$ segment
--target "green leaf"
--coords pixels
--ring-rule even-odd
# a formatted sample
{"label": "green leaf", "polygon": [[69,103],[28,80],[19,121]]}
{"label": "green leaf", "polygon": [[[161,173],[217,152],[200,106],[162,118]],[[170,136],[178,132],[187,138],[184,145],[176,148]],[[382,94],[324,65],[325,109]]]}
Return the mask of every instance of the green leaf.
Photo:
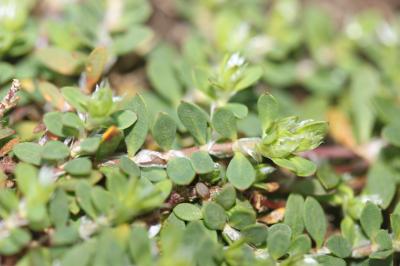
{"label": "green leaf", "polygon": [[110,191],[107,191],[103,188],[99,186],[94,186],[91,190],[90,197],[91,195],[91,200],[96,210],[102,215],[107,215],[109,212],[113,205],[113,200],[114,200]]}
{"label": "green leaf", "polygon": [[88,215],[92,218],[96,218],[96,211],[93,206],[91,199],[90,200],[91,189],[90,185],[86,182],[85,181],[81,181],[76,185],[75,190],[76,198],[79,204],[85,212]]}
{"label": "green leaf", "polygon": [[328,130],[328,123],[324,121],[304,120],[297,122],[295,136],[299,137],[299,144],[297,148],[296,147],[296,152],[300,152],[304,151],[311,150],[317,147],[322,143],[323,139],[326,134]]}
{"label": "green leaf", "polygon": [[197,174],[204,174],[212,172],[214,169],[214,163],[212,159],[208,153],[204,151],[199,151],[192,153],[190,158],[193,166]]}
{"label": "green leaf", "polygon": [[62,266],[68,266],[72,265],[77,266],[83,266],[88,265],[91,259],[92,259],[97,247],[96,242],[97,241],[85,241],[84,243],[78,244],[67,250],[61,259],[60,264]]}
{"label": "green leaf", "polygon": [[171,180],[165,179],[166,180],[161,180],[155,183],[154,186],[155,190],[157,190],[158,196],[157,198],[155,199],[159,201],[154,204],[154,207],[157,207],[163,203],[168,198],[171,193],[173,186],[173,182],[172,184]]}
{"label": "green leaf", "polygon": [[217,108],[214,113],[212,117],[212,125],[213,127],[222,137],[230,139],[236,139],[237,135],[236,122],[236,118],[234,114],[228,109],[224,108]]}
{"label": "green leaf", "polygon": [[229,110],[230,111],[234,114],[236,118],[241,119],[245,118],[248,114],[248,109],[246,105],[237,103],[227,103],[224,107],[224,108]]}
{"label": "green leaf", "polygon": [[389,250],[393,248],[392,241],[392,239],[390,235],[387,230],[382,229],[380,230],[379,230],[375,237],[374,241],[378,246],[378,251]]}
{"label": "green leaf", "polygon": [[137,117],[136,123],[129,129],[127,129],[127,133],[125,138],[125,142],[127,147],[129,156],[133,156],[140,148],[143,144],[146,138],[148,130],[149,125],[149,121],[147,107],[141,96],[137,95],[131,102],[127,107],[131,110],[136,113]]}
{"label": "green leaf", "polygon": [[38,172],[37,168],[29,164],[25,163],[20,163],[16,166],[15,171],[15,175],[19,190],[26,196],[27,196],[31,193],[36,193],[36,192],[38,188],[38,182],[37,175],[38,177]]}
{"label": "green leaf", "polygon": [[337,235],[333,235],[327,240],[326,245],[331,252],[333,254],[336,256],[341,258],[345,258],[350,256],[352,251],[350,243],[346,239],[341,236]]}
{"label": "green leaf", "polygon": [[92,118],[97,119],[103,119],[108,118],[110,114],[113,110],[114,103],[113,102],[113,93],[112,91],[109,87],[103,86],[96,89],[87,102],[86,107],[87,111]]}
{"label": "green leaf", "polygon": [[0,214],[2,218],[5,217],[18,208],[19,200],[19,199],[14,191],[7,189],[3,189],[1,190],[0,191],[0,200],[1,204],[0,209]]}
{"label": "green leaf", "polygon": [[163,46],[152,53],[149,59],[147,66],[147,73],[150,81],[153,86],[158,93],[163,97],[176,106],[178,104],[181,98],[181,86],[175,72],[173,64],[173,51],[165,46]]}
{"label": "green leaf", "polygon": [[345,261],[343,259],[327,255],[323,255],[321,256],[317,256],[316,259],[319,264],[325,266],[345,266],[347,265]]}
{"label": "green leaf", "polygon": [[[313,238],[317,245],[317,247],[321,247],[323,243],[327,229],[327,223],[326,219],[325,214],[320,204],[312,197],[307,197],[304,205],[304,209],[303,216],[305,227],[309,234]],[[318,219],[315,218],[318,217]]]}
{"label": "green leaf", "polygon": [[128,128],[134,124],[137,120],[137,116],[136,113],[130,110],[121,110],[116,112],[111,115],[111,118],[114,124],[121,130]]}
{"label": "green leaf", "polygon": [[393,261],[393,256],[392,256],[394,252],[391,248],[390,250],[387,250],[377,251],[373,253],[369,256],[370,265],[376,265],[373,263],[376,263],[378,265],[384,265],[382,266],[389,265],[393,265],[391,264]]}
{"label": "green leaf", "polygon": [[58,228],[57,229],[53,235],[52,234],[51,240],[54,245],[65,245],[72,244],[76,243],[79,239],[80,238],[77,226],[75,225],[71,225],[73,226],[66,226]]}
{"label": "green leaf", "polygon": [[186,185],[190,184],[193,180],[195,176],[195,170],[194,170],[190,160],[186,158],[182,157],[175,157],[168,162],[167,167],[167,173],[170,178],[175,184],[180,185]]}
{"label": "green leaf", "polygon": [[91,173],[92,167],[92,163],[88,158],[84,157],[82,158],[77,158],[67,162],[64,168],[68,173],[74,176],[83,176],[88,175]]}
{"label": "green leaf", "polygon": [[229,220],[229,225],[230,225],[234,228],[241,230],[246,227],[248,226],[256,223],[256,214],[254,210],[252,208],[250,204],[247,204],[240,202],[230,209],[228,213],[229,217],[228,222]]}
{"label": "green leaf", "polygon": [[[67,112],[62,115],[62,123],[64,128],[63,132],[64,131],[70,131],[70,132],[75,129],[75,130],[79,131],[83,131],[84,129],[84,125],[82,121],[78,116],[77,114],[71,112]],[[66,128],[68,128],[69,129],[64,129]],[[68,130],[71,129],[73,130]]]}
{"label": "green leaf", "polygon": [[69,218],[69,210],[67,194],[61,189],[57,189],[54,194],[53,198],[50,202],[49,212],[52,223],[58,228],[65,226]]}
{"label": "green leaf", "polygon": [[393,234],[395,240],[400,241],[400,214],[399,214],[394,213],[390,215],[391,226]]}
{"label": "green leaf", "polygon": [[43,120],[44,123],[47,129],[53,134],[60,137],[65,137],[69,135],[73,135],[73,131],[68,132],[64,130],[63,123],[63,113],[59,112],[49,112],[44,115]]}
{"label": "green leaf", "polygon": [[146,266],[151,266],[153,260],[151,250],[151,243],[148,237],[148,233],[146,229],[142,226],[138,225],[133,225],[132,228],[129,240],[129,251],[130,255],[136,264]]}
{"label": "green leaf", "polygon": [[385,210],[391,203],[396,192],[396,187],[395,174],[389,167],[382,163],[383,162],[378,161],[369,169],[367,179],[367,183],[363,192],[363,194],[374,196],[374,197],[379,196],[380,203],[378,204]]}
{"label": "green leaf", "polygon": [[22,161],[36,165],[40,165],[41,161],[41,156],[43,148],[42,146],[36,143],[26,142],[24,143],[20,143],[14,146],[13,149],[14,154]]}
{"label": "green leaf", "polygon": [[271,256],[275,259],[277,259],[281,257],[286,254],[290,246],[291,240],[291,235],[292,235],[290,227],[284,224],[275,224],[270,227],[268,231],[267,244],[268,251]]}
{"label": "green leaf", "polygon": [[[100,169],[100,170],[106,177],[106,186],[107,190],[113,194],[116,198],[121,199],[125,197],[127,192],[129,188],[128,180],[124,174],[120,171],[120,169],[114,166],[105,166]],[[132,177],[131,181],[135,182],[137,179]]]}
{"label": "green leaf", "polygon": [[235,204],[236,200],[236,191],[232,184],[228,183],[227,184],[222,187],[222,188],[215,197],[215,201],[225,208],[227,210],[231,209]]}
{"label": "green leaf", "polygon": [[65,75],[70,75],[75,74],[82,63],[82,57],[79,53],[74,53],[55,47],[47,47],[41,49],[37,51],[37,57],[40,62],[50,69],[58,73]]}
{"label": "green leaf", "polygon": [[226,222],[227,216],[224,209],[219,204],[212,202],[211,202],[204,204],[202,212],[204,220],[204,223],[209,229],[214,230],[221,230],[223,229]]}
{"label": "green leaf", "polygon": [[128,31],[124,34],[119,35],[113,38],[112,49],[113,53],[119,55],[123,55],[133,51],[138,48],[138,46],[142,44],[146,41],[150,39],[152,35],[152,31],[148,27],[137,25],[130,26]]}
{"label": "green leaf", "polygon": [[332,189],[336,187],[340,182],[340,177],[336,174],[332,168],[328,163],[325,163],[318,167],[317,174],[318,179],[324,187],[326,189]]}
{"label": "green leaf", "polygon": [[165,150],[166,150],[170,149],[175,139],[177,127],[177,125],[175,121],[172,117],[165,113],[159,113],[159,114],[153,127],[152,133],[155,140],[159,146]]}
{"label": "green leaf", "polygon": [[350,91],[350,105],[354,120],[354,127],[358,137],[359,143],[364,143],[370,140],[375,120],[375,114],[373,109],[371,106],[373,98],[379,89],[380,85],[380,81],[378,73],[374,68],[366,66],[358,68],[354,71],[352,75],[352,79]]}
{"label": "green leaf", "polygon": [[256,174],[255,176],[255,171],[252,165],[245,156],[241,153],[237,152],[232,159],[229,164],[227,170],[226,175],[230,183],[236,188],[240,190],[244,190],[248,188],[252,185],[255,180]]}
{"label": "green leaf", "polygon": [[0,241],[0,254],[5,255],[13,255],[17,253],[25,246],[31,241],[31,236],[28,230],[23,229],[19,228],[14,228],[10,230],[8,231],[10,231],[6,236],[2,238],[2,241]]}
{"label": "green leaf", "polygon": [[187,203],[182,203],[175,206],[175,208],[173,210],[174,214],[180,219],[186,221],[191,221],[198,220],[202,219],[202,213],[200,209],[196,205]]}
{"label": "green leaf", "polygon": [[386,124],[388,123],[390,124],[393,120],[393,122],[397,119],[400,108],[396,103],[396,100],[391,97],[392,96],[376,95],[372,101],[373,106],[376,113],[379,119]]}
{"label": "green leaf", "polygon": [[278,109],[279,107],[277,102],[274,97],[269,94],[265,94],[261,96],[260,96],[257,103],[257,106],[259,117],[260,118],[263,130],[265,133],[265,130],[269,129],[274,120],[277,119],[278,115]]}
{"label": "green leaf", "polygon": [[254,224],[246,227],[241,230],[241,233],[247,243],[249,243],[257,247],[262,246],[265,242],[266,244],[268,233],[268,228],[266,225],[262,224]]}
{"label": "green leaf", "polygon": [[5,62],[1,62],[0,65],[0,84],[4,84],[6,82],[11,80],[15,75],[15,71],[14,67],[10,64]]}
{"label": "green leaf", "polygon": [[273,62],[269,60],[265,60],[263,65],[264,69],[263,79],[268,82],[270,86],[279,88],[291,86],[292,84],[296,82],[297,76],[298,75],[297,66],[296,62],[292,59],[287,58],[285,61],[277,62]]}
{"label": "green leaf", "polygon": [[288,253],[292,256],[299,255],[303,255],[309,253],[311,249],[312,245],[311,240],[308,236],[309,235],[302,234],[301,235],[295,236],[288,251]]}
{"label": "green leaf", "polygon": [[125,252],[126,244],[129,235],[129,231],[127,227],[122,227],[111,230],[106,230],[102,231],[97,238],[96,247],[96,251],[94,255],[91,259],[91,264],[99,266],[106,266],[112,260],[112,264],[119,265],[123,265],[126,260],[128,259]]}
{"label": "green leaf", "polygon": [[127,174],[131,177],[139,177],[141,174],[140,168],[137,165],[137,164],[126,156],[122,156],[120,159],[120,161],[119,166],[122,171]]}
{"label": "green leaf", "polygon": [[291,156],[286,159],[282,158],[272,158],[273,162],[281,167],[287,168],[288,169],[294,172],[296,175],[301,176],[309,176],[314,174],[316,170],[317,169],[315,164],[311,161],[299,156]]}
{"label": "green leaf", "polygon": [[382,134],[383,138],[389,142],[391,144],[397,147],[400,147],[400,138],[399,134],[400,130],[400,126],[399,123],[391,123],[383,128]]}
{"label": "green leaf", "polygon": [[149,180],[152,182],[157,182],[168,179],[167,178],[167,174],[165,170],[161,168],[157,167],[146,167],[141,169],[141,177]]}
{"label": "green leaf", "polygon": [[247,67],[244,72],[243,74],[244,78],[239,81],[235,86],[235,91],[238,91],[246,88],[252,85],[259,80],[262,75],[263,71],[261,67],[257,66],[253,66],[251,67]]}
{"label": "green leaf", "polygon": [[78,111],[81,112],[86,112],[86,106],[89,99],[89,97],[81,92],[79,88],[73,87],[63,87],[62,89],[61,87],[61,92],[67,102]]}
{"label": "green leaf", "polygon": [[398,202],[395,207],[393,213],[398,214],[400,214],[400,203]]}
{"label": "green leaf", "polygon": [[360,220],[361,225],[364,231],[370,239],[373,239],[379,230],[383,221],[383,219],[381,211],[376,205],[370,202],[367,202],[361,213]]}
{"label": "green leaf", "polygon": [[56,141],[49,141],[43,146],[42,157],[43,159],[48,160],[53,160],[55,161],[64,159],[69,156],[70,152],[69,148],[64,144],[62,142]]}
{"label": "green leaf", "polygon": [[291,229],[294,237],[302,233],[304,229],[303,213],[304,209],[304,200],[302,196],[300,195],[294,194],[290,194],[286,203],[284,223],[288,225]]}
{"label": "green leaf", "polygon": [[89,154],[94,154],[98,149],[100,145],[101,139],[100,137],[88,137],[90,138],[83,139],[79,146],[82,153]]}
{"label": "green leaf", "polygon": [[327,131],[327,123],[322,121],[306,120],[301,121],[295,116],[291,116],[277,120],[266,130],[259,146],[261,154],[265,157],[270,158],[285,158],[293,155],[293,153],[305,151],[313,149],[319,146],[322,142]]}
{"label": "green leaf", "polygon": [[354,245],[357,233],[359,233],[361,229],[360,229],[358,225],[357,226],[351,217],[347,216],[341,221],[340,227],[342,236],[348,240],[351,245]]}
{"label": "green leaf", "polygon": [[178,108],[178,116],[182,123],[194,138],[198,144],[205,144],[207,141],[208,120],[208,115],[201,109],[196,105],[186,102],[182,102]]}

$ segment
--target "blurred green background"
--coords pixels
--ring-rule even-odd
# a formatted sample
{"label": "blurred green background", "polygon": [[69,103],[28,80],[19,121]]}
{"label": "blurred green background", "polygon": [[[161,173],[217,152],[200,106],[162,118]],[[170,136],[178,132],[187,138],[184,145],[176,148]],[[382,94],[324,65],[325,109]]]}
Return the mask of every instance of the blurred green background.
{"label": "blurred green background", "polygon": [[[171,112],[181,98],[191,99],[200,103],[208,101],[201,92],[207,89],[207,84],[201,83],[204,73],[211,73],[222,58],[228,53],[238,53],[251,63],[263,67],[262,81],[252,90],[246,90],[234,99],[253,108],[258,94],[269,90],[283,105],[285,114],[295,114],[306,118],[327,119],[330,123],[332,140],[351,149],[369,160],[374,157],[368,147],[376,139],[380,137],[382,128],[389,123],[393,128],[399,111],[400,65],[398,1],[308,1],[286,0],[275,1],[249,0],[202,0],[198,1],[184,0],[147,1],[143,0],[77,1],[50,0],[46,1],[23,0],[19,1],[3,0],[0,12],[0,86],[8,88],[11,78],[16,77],[22,80],[24,89],[22,105],[32,104],[33,111],[25,115],[36,116],[24,123],[15,120],[17,128],[33,127],[32,122],[39,119],[44,101],[39,89],[38,81],[45,80],[60,86],[80,83],[85,59],[94,47],[105,46],[110,55],[105,65],[109,83],[119,95],[133,95],[140,91],[152,105],[154,114],[161,110]],[[250,126],[255,117],[251,115],[239,126],[245,135],[256,135],[258,128]],[[25,132],[20,132],[28,139],[33,137]]]}

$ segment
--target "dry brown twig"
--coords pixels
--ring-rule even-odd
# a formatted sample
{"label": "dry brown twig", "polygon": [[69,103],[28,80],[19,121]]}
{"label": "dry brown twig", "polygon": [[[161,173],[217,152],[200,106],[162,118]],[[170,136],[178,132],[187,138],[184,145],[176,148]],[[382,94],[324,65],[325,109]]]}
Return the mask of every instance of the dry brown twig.
{"label": "dry brown twig", "polygon": [[8,92],[5,96],[0,103],[0,118],[4,117],[4,115],[5,113],[16,105],[19,99],[18,95],[17,97],[17,92],[21,89],[21,85],[19,80],[18,79],[14,79],[12,83],[11,87]]}

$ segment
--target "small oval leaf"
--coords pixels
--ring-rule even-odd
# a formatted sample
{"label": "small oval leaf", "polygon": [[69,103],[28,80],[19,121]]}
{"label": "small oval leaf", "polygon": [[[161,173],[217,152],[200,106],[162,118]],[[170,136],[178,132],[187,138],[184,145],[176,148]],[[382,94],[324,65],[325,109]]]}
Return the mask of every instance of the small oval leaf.
{"label": "small oval leaf", "polygon": [[234,157],[229,164],[226,174],[229,181],[236,188],[240,190],[244,190],[248,188],[252,185],[255,180],[256,174],[255,176],[255,171],[252,165],[245,156],[241,153],[237,152]]}
{"label": "small oval leaf", "polygon": [[175,120],[172,117],[165,113],[159,113],[159,114],[154,125],[152,132],[154,138],[158,145],[165,150],[166,150],[170,149],[175,139],[177,127]]}
{"label": "small oval leaf", "polygon": [[185,221],[189,221],[200,220],[202,217],[202,213],[200,209],[196,205],[188,203],[182,203],[175,206],[175,208],[173,210],[174,214],[180,219]]}
{"label": "small oval leaf", "polygon": [[195,176],[195,172],[189,159],[181,157],[177,157],[170,160],[167,165],[167,173],[168,175],[175,184],[180,185],[186,185],[190,184],[193,180]]}
{"label": "small oval leaf", "polygon": [[304,209],[303,216],[305,227],[311,237],[316,241],[317,247],[321,247],[323,243],[327,229],[327,223],[326,219],[325,214],[319,202],[312,197],[307,197],[304,205]]}

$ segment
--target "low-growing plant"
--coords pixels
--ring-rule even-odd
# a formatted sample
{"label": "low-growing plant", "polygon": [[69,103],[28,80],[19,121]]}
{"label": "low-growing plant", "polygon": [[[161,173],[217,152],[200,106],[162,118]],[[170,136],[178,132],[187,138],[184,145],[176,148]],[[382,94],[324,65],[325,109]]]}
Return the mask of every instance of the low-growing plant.
{"label": "low-growing plant", "polygon": [[[398,21],[385,21],[380,15],[366,12],[351,17],[338,28],[322,10],[291,0],[279,0],[269,4],[256,0],[167,1],[163,4],[142,0],[83,1],[66,3],[61,1],[5,0],[0,2],[0,168],[0,264],[24,266],[33,265],[125,265],[240,266],[244,265],[299,266],[356,266],[397,265],[400,253],[399,152],[398,85]],[[164,36],[162,23],[184,35]],[[167,20],[156,21],[165,15],[179,18],[170,25]]]}
{"label": "low-growing plant", "polygon": [[[320,202],[313,196],[304,197],[295,193],[290,194],[286,205],[269,212],[269,193],[274,192],[280,185],[272,180],[272,172],[277,171],[282,178],[313,176],[318,166],[301,154],[320,146],[328,128],[327,122],[280,116],[278,102],[269,94],[260,95],[257,103],[258,119],[263,133],[257,137],[241,137],[237,129],[237,122],[248,115],[248,107],[230,100],[238,91],[250,86],[259,78],[259,70],[246,64],[238,54],[233,54],[223,61],[219,70],[210,80],[210,104],[208,108],[186,101],[179,102],[175,116],[160,112],[152,122],[149,118],[149,108],[140,95],[128,99],[115,97],[107,84],[98,85],[93,93],[87,95],[77,87],[64,87],[59,90],[50,83],[41,83],[40,88],[55,110],[45,113],[43,119],[45,130],[37,142],[22,142],[14,145],[11,152],[18,161],[13,172],[14,179],[2,178],[6,184],[0,193],[1,202],[0,253],[7,256],[21,254],[19,265],[28,265],[36,259],[44,264],[59,263],[63,265],[218,265],[224,264],[237,265],[345,265],[347,260],[369,257],[373,259],[389,258],[399,247],[399,215],[397,210],[391,215],[392,233],[381,229],[383,220],[381,210],[391,199],[364,200],[354,195],[342,179],[325,166],[318,173],[318,179],[304,179],[333,193],[318,199],[335,204],[342,204],[344,212],[350,214],[341,224],[342,233],[333,235],[327,239],[328,221]],[[1,106],[5,112],[15,105],[15,94],[21,85],[15,79]],[[12,130],[4,127],[3,132]]]}

